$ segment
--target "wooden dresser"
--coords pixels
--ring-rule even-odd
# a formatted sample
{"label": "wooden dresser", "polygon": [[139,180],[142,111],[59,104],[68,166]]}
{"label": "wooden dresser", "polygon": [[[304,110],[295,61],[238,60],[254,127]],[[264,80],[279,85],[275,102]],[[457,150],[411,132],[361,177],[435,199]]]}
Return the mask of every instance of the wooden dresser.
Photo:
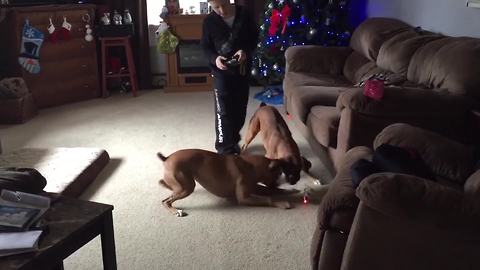
{"label": "wooden dresser", "polygon": [[[24,78],[33,96],[36,105],[41,108],[59,105],[99,97],[100,95],[100,88],[98,71],[96,41],[90,42],[85,41],[85,23],[82,18],[88,13],[92,19],[90,25],[94,26],[95,5],[82,4],[84,5],[55,5],[28,7],[16,7],[8,8],[6,19],[0,22],[0,61],[3,72],[10,76],[20,76]],[[27,17],[30,25],[44,33],[45,39],[40,50],[40,74],[31,74],[18,63],[18,58],[21,49],[22,31]],[[64,16],[72,26],[70,33],[70,39],[53,42],[47,40],[49,35],[47,29],[51,17],[56,30],[61,30]]]}

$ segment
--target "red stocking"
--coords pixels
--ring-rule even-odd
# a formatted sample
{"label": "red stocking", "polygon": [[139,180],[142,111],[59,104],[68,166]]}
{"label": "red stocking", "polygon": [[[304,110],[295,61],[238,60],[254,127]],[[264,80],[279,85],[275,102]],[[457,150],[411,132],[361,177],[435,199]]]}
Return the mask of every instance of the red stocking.
{"label": "red stocking", "polygon": [[64,17],[64,21],[58,35],[59,35],[59,39],[62,40],[67,41],[71,39],[71,33],[70,33],[72,26],[71,24],[67,22],[66,17]]}

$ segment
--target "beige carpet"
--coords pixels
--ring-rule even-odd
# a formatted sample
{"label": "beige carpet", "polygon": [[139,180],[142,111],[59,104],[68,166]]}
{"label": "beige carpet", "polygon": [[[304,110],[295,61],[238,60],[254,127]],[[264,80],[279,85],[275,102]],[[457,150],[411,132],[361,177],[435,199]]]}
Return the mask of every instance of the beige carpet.
{"label": "beige carpet", "polygon": [[[292,198],[298,202],[293,210],[240,207],[210,194],[198,185],[194,193],[184,200],[177,202],[176,206],[189,213],[188,217],[178,218],[170,215],[161,205],[161,200],[169,195],[169,191],[159,186],[157,182],[163,173],[162,163],[155,157],[158,150],[167,155],[181,148],[199,148],[213,150],[214,138],[213,97],[211,92],[194,93],[166,94],[159,90],[142,91],[139,97],[133,98],[129,95],[116,94],[106,99],[99,99],[43,110],[33,119],[24,125],[0,126],[0,132],[4,152],[24,147],[97,147],[107,149],[112,159],[94,183],[85,192],[81,198],[114,205],[114,224],[118,269],[309,269],[309,245],[314,228],[317,208],[315,204],[301,205],[299,195]],[[102,269],[100,240],[98,237],[65,260],[65,269]],[[321,177],[327,177],[319,160],[313,157],[306,143],[293,127],[294,136],[304,155],[312,161],[314,173]],[[250,98],[247,121],[258,106],[258,102]],[[304,177],[294,188],[302,191],[310,182]],[[256,138],[251,149],[262,153],[260,138]],[[326,188],[314,187],[315,196],[320,198]],[[252,88],[252,94],[259,90]]]}

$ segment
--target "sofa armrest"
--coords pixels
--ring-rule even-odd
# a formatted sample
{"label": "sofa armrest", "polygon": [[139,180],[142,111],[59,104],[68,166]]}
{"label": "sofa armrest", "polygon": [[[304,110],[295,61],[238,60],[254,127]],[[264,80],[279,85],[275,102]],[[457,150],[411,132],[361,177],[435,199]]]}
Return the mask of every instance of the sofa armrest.
{"label": "sofa armrest", "polygon": [[353,52],[349,47],[326,47],[311,45],[306,45],[304,46],[293,46],[288,48],[285,53],[286,67],[286,72],[302,72],[326,74],[339,75],[343,73],[343,67],[348,56]]}
{"label": "sofa armrest", "polygon": [[343,252],[341,270],[373,269],[398,269],[419,270],[432,269],[441,270],[460,269],[465,270],[480,269],[480,262],[478,255],[478,251],[480,247],[480,232],[462,232],[462,228],[456,231],[450,231],[418,223],[414,220],[400,219],[379,212],[369,207],[362,201],[359,205],[345,248]]}
{"label": "sofa armrest", "polygon": [[351,165],[362,158],[371,160],[372,156],[372,150],[366,147],[361,146],[350,149],[345,155],[341,163],[342,164],[332,182],[329,186],[329,190],[322,199],[319,209],[319,227],[322,229],[331,229],[331,218],[336,211],[353,210],[354,212],[358,205],[359,201],[355,193],[355,188],[351,180]]}
{"label": "sofa armrest", "polygon": [[388,173],[378,173],[370,176],[364,179],[356,190],[356,194],[361,201],[369,207],[387,216],[394,217],[405,220],[409,220],[437,228],[464,233],[473,232],[477,233],[480,226],[480,209],[478,201],[466,197],[462,190],[459,190],[417,177],[409,175]]}
{"label": "sofa armrest", "polygon": [[465,145],[449,139],[437,133],[402,123],[397,123],[389,126],[382,130],[376,137],[374,141],[374,149],[383,144],[387,144],[407,148],[411,148],[416,150],[434,174],[454,181],[459,184],[463,184],[468,177],[474,172],[476,160],[474,146]]}
{"label": "sofa armrest", "polygon": [[424,115],[439,116],[443,114],[453,115],[454,114],[462,114],[467,115],[470,110],[476,105],[473,100],[463,96],[449,94],[444,91],[437,90],[391,87],[386,87],[382,101],[376,101],[363,95],[363,88],[350,89],[341,93],[337,101],[337,108],[342,109],[347,108],[356,111],[365,115],[376,115],[384,117],[395,117]]}

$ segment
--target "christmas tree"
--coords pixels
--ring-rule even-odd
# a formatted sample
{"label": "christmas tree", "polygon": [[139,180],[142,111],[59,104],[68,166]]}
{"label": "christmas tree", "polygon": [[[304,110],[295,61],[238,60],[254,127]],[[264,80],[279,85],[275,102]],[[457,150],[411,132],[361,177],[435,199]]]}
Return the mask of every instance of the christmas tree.
{"label": "christmas tree", "polygon": [[266,4],[264,16],[262,16],[260,23],[260,35],[256,53],[253,59],[252,74],[262,85],[280,84],[282,82],[285,70],[285,61],[284,54],[286,49],[291,46],[304,45],[343,46],[347,45],[350,37],[347,23],[348,15],[347,0],[269,0]]}

